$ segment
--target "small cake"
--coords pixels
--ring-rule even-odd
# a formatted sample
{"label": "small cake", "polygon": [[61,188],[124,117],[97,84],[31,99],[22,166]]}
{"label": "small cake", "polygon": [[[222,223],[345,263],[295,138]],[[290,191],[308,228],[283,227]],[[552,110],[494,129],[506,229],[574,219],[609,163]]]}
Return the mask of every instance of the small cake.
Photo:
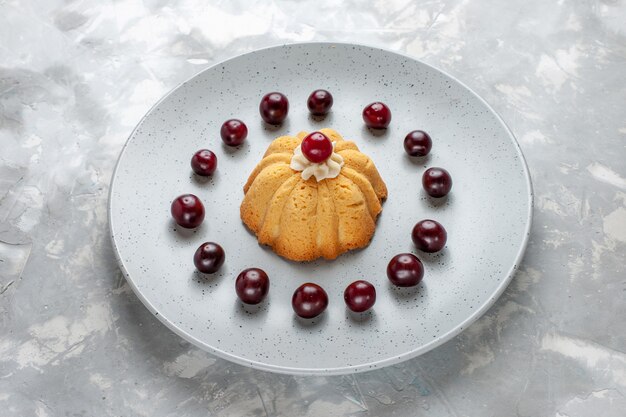
{"label": "small cake", "polygon": [[387,196],[387,188],[373,162],[369,157],[361,153],[354,142],[344,140],[337,132],[331,129],[322,129],[309,135],[304,131],[295,136],[280,136],[271,143],[263,158],[253,171],[244,187],[244,197],[240,209],[241,218],[248,228],[256,234],[259,243],[268,245],[279,255],[294,261],[309,261],[321,257],[332,259],[347,251],[368,245],[375,230],[376,220],[382,209],[382,202]]}

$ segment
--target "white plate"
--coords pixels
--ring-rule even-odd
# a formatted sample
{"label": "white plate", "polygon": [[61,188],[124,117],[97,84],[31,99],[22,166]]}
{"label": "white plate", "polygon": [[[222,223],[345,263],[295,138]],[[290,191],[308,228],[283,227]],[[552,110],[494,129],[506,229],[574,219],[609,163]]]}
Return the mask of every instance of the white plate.
{"label": "white plate", "polygon": [[[364,46],[330,43],[310,43],[276,47],[252,52],[211,67],[179,86],[149,111],[132,134],[122,152],[112,180],[109,209],[112,240],[122,269],[138,297],[165,325],[189,341],[221,357],[259,369],[292,374],[336,374],[363,371],[413,358],[452,338],[485,312],[505,289],[521,258],[528,238],[532,209],[532,192],[527,168],[515,139],[497,114],[479,97],[455,79],[419,61],[392,52]],[[243,196],[242,185],[274,137],[332,126],[373,158],[390,191],[372,241],[367,248],[340,256],[334,262],[290,263],[259,244],[240,221],[239,206]],[[235,295],[234,278],[246,267],[261,267],[271,276],[270,296],[257,311],[244,308]],[[311,324],[295,318],[290,301],[295,288],[309,280],[324,286],[331,299],[327,311]],[[389,284],[385,274],[388,259],[401,252],[416,252],[425,264],[425,278],[418,288],[401,290]],[[206,204],[205,223],[193,233],[175,228],[169,212],[171,200],[182,193],[195,193]],[[427,218],[438,220],[448,229],[448,245],[442,253],[428,256],[415,251],[409,232],[417,221]],[[347,313],[343,299],[344,288],[356,279],[365,279],[376,285],[378,298],[373,312],[356,318]],[[257,111],[261,96],[269,91],[281,91],[291,100],[288,120],[278,129],[265,128]],[[195,249],[205,241],[216,241],[225,248],[226,262],[218,274],[205,278],[194,272],[192,259]],[[421,186],[421,174],[429,166],[442,166],[452,174],[454,186],[446,201],[435,202],[425,196]],[[393,114],[392,124],[382,136],[375,136],[365,128],[360,114],[364,106],[377,99],[388,104]],[[431,155],[423,160],[411,160],[403,151],[403,137],[414,128],[428,131],[434,140]],[[218,171],[208,183],[193,177],[189,163],[192,154],[203,147],[213,150],[218,156]],[[220,142],[219,131],[222,121],[234,117],[244,120],[249,129],[248,139],[240,149],[228,149]],[[335,101],[331,114],[321,122],[310,117],[305,103],[309,93],[318,87],[332,91]]]}

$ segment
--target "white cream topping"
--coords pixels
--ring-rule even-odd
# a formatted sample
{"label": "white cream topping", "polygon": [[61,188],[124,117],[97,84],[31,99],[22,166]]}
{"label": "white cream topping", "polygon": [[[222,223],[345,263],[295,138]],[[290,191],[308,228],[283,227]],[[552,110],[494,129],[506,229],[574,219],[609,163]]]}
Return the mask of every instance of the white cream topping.
{"label": "white cream topping", "polygon": [[302,179],[307,180],[313,176],[315,177],[317,182],[330,178],[335,178],[340,174],[341,168],[344,164],[343,157],[337,153],[334,152],[335,146],[335,142],[332,142],[333,147],[333,151],[330,157],[325,161],[321,163],[315,163],[308,160],[303,154],[300,145],[294,149],[294,154],[291,159],[290,165],[291,169],[302,172]]}

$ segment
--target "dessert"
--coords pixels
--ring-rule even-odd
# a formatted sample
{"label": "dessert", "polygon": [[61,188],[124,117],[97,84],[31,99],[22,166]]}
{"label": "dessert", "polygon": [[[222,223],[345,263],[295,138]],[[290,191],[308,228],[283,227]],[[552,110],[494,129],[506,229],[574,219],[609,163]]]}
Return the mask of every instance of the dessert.
{"label": "dessert", "polygon": [[323,288],[316,284],[310,283],[305,283],[296,289],[292,298],[292,306],[295,313],[300,317],[308,319],[313,318],[321,314],[328,307],[328,298],[327,294]]}
{"label": "dessert", "polygon": [[323,116],[327,114],[330,110],[333,104],[333,98],[330,92],[322,89],[319,89],[312,92],[309,97],[307,101],[307,106],[312,115],[319,116]]}
{"label": "dessert", "polygon": [[[354,142],[344,140],[338,132],[327,128],[310,133],[301,132],[294,136],[280,136],[272,142],[246,182],[240,212],[241,220],[257,237],[260,244],[268,245],[279,255],[293,261],[310,261],[321,257],[332,259],[350,250],[367,246],[375,232],[376,221],[388,192],[385,184],[372,160],[361,152]],[[239,273],[235,281],[236,294],[243,304],[260,304],[268,296],[270,284],[268,275],[260,268],[247,268]],[[402,253],[393,257],[387,265],[387,277],[393,285],[400,287],[415,287],[424,277],[424,267],[421,261],[412,253]],[[305,283],[295,290],[292,297],[292,306],[295,313],[306,320],[317,317],[326,310],[329,300],[326,291],[317,284]],[[429,253],[439,252],[446,246],[447,232],[440,223],[427,219],[417,223],[412,230],[412,239],[417,249]],[[171,215],[179,226],[186,228],[196,228],[204,221],[205,209],[199,198],[192,194],[183,194],[171,203]],[[343,296],[347,308],[356,313],[367,312],[376,303],[376,289],[369,281],[357,280],[346,286]],[[205,241],[194,253],[194,265],[199,272],[210,274],[217,272],[225,262],[225,252],[219,244]],[[258,110],[266,123],[277,125],[286,120],[290,104],[286,96],[276,91],[263,96]],[[431,197],[443,197],[450,192],[453,183],[446,169],[434,167],[424,171],[421,184]],[[388,128],[392,113],[383,102],[373,102],[363,109],[362,116],[367,127],[375,129]],[[407,133],[403,143],[406,153],[414,158],[428,155],[432,147],[431,137],[421,129]],[[221,124],[220,135],[225,145],[235,147],[244,143],[248,133],[247,126],[240,119],[230,119]],[[201,148],[191,158],[191,166],[196,175],[211,176],[217,169],[217,156],[209,150]],[[333,106],[333,97],[327,90],[317,89],[308,96],[307,107],[312,115],[325,116]]]}
{"label": "dessert", "polygon": [[411,287],[417,285],[422,280],[424,273],[423,263],[414,255],[409,253],[403,253],[393,257],[389,263],[387,269],[387,275],[389,280],[395,285],[401,287]]}
{"label": "dessert", "polygon": [[412,239],[417,248],[423,252],[432,253],[437,252],[443,249],[447,240],[447,233],[444,227],[439,223],[433,220],[422,220],[415,225],[412,231]]}
{"label": "dessert", "polygon": [[432,141],[430,137],[426,132],[419,130],[414,130],[407,134],[404,140],[404,148],[407,153],[411,156],[418,157],[422,157],[427,155],[430,151],[432,147]]}
{"label": "dessert", "polygon": [[423,175],[422,180],[422,184],[427,194],[433,197],[438,198],[446,196],[450,192],[452,185],[452,180],[450,174],[443,168],[434,167],[426,170]]}
{"label": "dessert", "polygon": [[212,175],[215,171],[217,167],[217,157],[211,150],[203,149],[196,152],[193,156],[191,160],[191,166],[193,170],[197,175],[204,176],[208,176]]}
{"label": "dessert", "polygon": [[247,136],[248,132],[247,126],[241,120],[235,119],[229,119],[222,124],[220,131],[220,135],[224,143],[228,146],[235,147],[241,145],[245,140]]}
{"label": "dessert", "polygon": [[261,303],[265,298],[269,290],[270,282],[267,274],[262,270],[258,268],[248,268],[241,272],[236,279],[235,286],[236,292],[238,296],[243,303],[253,305]]}
{"label": "dessert", "polygon": [[376,219],[382,210],[382,202],[387,196],[387,188],[371,159],[359,151],[354,142],[344,140],[337,132],[331,129],[320,129],[320,133],[332,141],[333,151],[329,158],[321,163],[314,163],[307,159],[301,145],[307,134],[303,131],[296,136],[283,136],[276,139],[269,146],[263,158],[253,171],[244,187],[245,195],[240,208],[241,218],[248,228],[256,234],[259,243],[269,245],[279,255],[291,260],[306,261],[321,257],[332,259],[349,250],[364,247],[370,242],[376,227]]}
{"label": "dessert", "polygon": [[197,249],[194,255],[194,264],[198,271],[209,274],[217,272],[223,264],[225,260],[225,253],[223,249],[219,244],[212,242],[205,242]]}
{"label": "dessert", "polygon": [[205,212],[204,206],[198,197],[192,194],[185,194],[176,198],[171,205],[171,215],[179,226],[186,228],[197,228],[202,222],[204,220]]}
{"label": "dessert", "polygon": [[280,124],[287,118],[289,107],[289,103],[287,97],[281,93],[277,92],[273,92],[265,95],[262,99],[260,103],[259,109],[261,116],[266,123],[276,125]]}
{"label": "dessert", "polygon": [[390,123],[391,119],[391,113],[389,108],[384,103],[380,102],[374,102],[365,107],[362,113],[363,119],[367,127],[376,129],[380,129],[387,128]]}
{"label": "dessert", "polygon": [[374,286],[370,283],[364,280],[359,280],[348,285],[344,292],[344,300],[347,306],[351,311],[359,313],[367,311],[375,304],[376,298],[376,291]]}

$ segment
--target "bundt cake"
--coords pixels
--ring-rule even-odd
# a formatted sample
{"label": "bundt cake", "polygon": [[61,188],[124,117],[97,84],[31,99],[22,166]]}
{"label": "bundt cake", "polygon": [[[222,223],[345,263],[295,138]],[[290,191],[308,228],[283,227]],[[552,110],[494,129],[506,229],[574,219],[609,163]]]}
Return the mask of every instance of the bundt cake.
{"label": "bundt cake", "polygon": [[[321,257],[332,259],[349,250],[366,246],[373,236],[376,220],[382,209],[381,203],[387,196],[387,188],[371,159],[360,151],[354,142],[344,140],[337,132],[331,129],[322,129],[309,135],[304,131],[295,136],[280,136],[270,144],[263,158],[253,171],[244,187],[244,197],[240,209],[240,214],[243,221],[256,235],[260,243],[268,245],[279,255],[294,261],[308,261]],[[316,162],[320,155],[311,150],[309,138],[317,134],[319,140],[330,140],[333,145],[321,143],[327,147],[329,156],[322,162]]]}

